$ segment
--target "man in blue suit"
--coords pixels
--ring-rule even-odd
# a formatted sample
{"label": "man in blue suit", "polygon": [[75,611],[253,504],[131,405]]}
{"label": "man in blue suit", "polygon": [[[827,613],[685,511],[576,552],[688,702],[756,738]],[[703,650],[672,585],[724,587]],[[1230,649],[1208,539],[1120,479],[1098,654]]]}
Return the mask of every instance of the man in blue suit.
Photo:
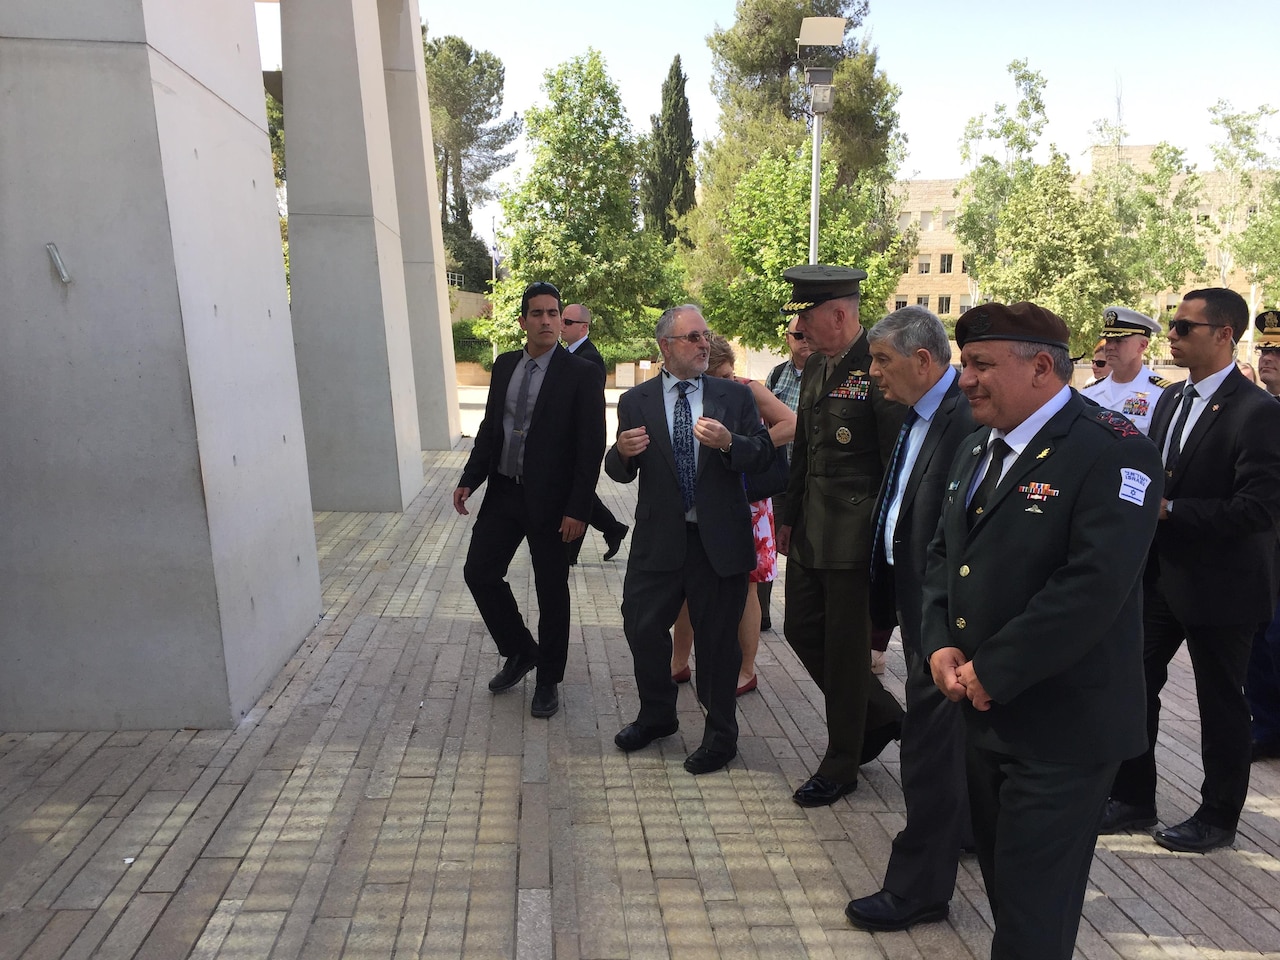
{"label": "man in blue suit", "polygon": [[711,334],[697,306],[685,305],[664,312],[654,332],[665,363],[661,375],[626,392],[618,401],[618,438],[605,457],[605,472],[618,482],[640,481],[632,543],[624,582],[622,609],[624,629],[633,657],[640,706],[639,717],[616,735],[615,744],[625,752],[640,749],[677,731],[677,687],[670,674],[672,643],[669,629],[687,599],[695,638],[698,698],[707,712],[702,743],[683,762],[689,773],[700,774],[721,769],[737,755],[736,686],[741,657],[736,631],[745,605],[748,574],[756,567],[756,553],[742,473],[767,470],[774,458],[773,444],[746,385],[706,376]]}

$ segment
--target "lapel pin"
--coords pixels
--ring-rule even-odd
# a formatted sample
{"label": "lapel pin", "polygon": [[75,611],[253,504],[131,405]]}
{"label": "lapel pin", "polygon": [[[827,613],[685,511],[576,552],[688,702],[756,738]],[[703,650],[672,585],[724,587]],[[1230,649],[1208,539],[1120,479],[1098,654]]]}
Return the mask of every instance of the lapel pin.
{"label": "lapel pin", "polygon": [[1220,404],[1215,403],[1211,408],[1212,412],[1217,412],[1220,408]]}
{"label": "lapel pin", "polygon": [[1036,457],[1037,460],[1042,460],[1046,458],[1050,453],[1050,448],[1044,448]]}
{"label": "lapel pin", "polygon": [[972,455],[976,456],[980,454],[983,449],[982,444],[974,447],[971,451]]}

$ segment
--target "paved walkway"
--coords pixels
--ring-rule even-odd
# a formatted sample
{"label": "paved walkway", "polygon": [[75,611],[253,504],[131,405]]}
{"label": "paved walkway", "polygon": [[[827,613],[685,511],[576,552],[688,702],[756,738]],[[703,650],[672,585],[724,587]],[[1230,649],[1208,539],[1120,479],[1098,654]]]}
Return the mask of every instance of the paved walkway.
{"label": "paved walkway", "polygon": [[[726,772],[693,778],[680,765],[702,727],[690,686],[680,688],[682,734],[631,756],[617,752],[611,740],[638,704],[618,612],[627,549],[613,562],[601,563],[602,540],[592,532],[573,576],[575,624],[561,711],[548,722],[528,717],[532,681],[494,697],[485,686],[498,664],[460,576],[470,526],[448,502],[466,452],[424,455],[428,487],[405,514],[320,514],[316,520],[326,607],[323,619],[237,730],[0,734],[0,958],[530,958],[986,958],[991,921],[974,860],[963,861],[950,921],[875,936],[850,929],[841,912],[848,898],[877,890],[893,835],[903,822],[895,746],[866,768],[858,791],[831,809],[801,810],[789,793],[812,769],[825,738],[818,693],[776,633],[765,634],[759,691],[741,699],[742,753]],[[1238,958],[1280,954],[1280,764],[1257,765],[1237,847],[1202,857],[1164,853],[1143,835],[1102,838],[1076,955],[1089,958]],[[1166,823],[1189,815],[1200,776],[1192,682],[1180,658],[1166,699],[1159,804]],[[616,512],[630,515],[635,490],[602,479],[601,494]],[[523,553],[511,576],[525,611],[534,604]],[[901,696],[902,655],[894,642],[887,684]]]}

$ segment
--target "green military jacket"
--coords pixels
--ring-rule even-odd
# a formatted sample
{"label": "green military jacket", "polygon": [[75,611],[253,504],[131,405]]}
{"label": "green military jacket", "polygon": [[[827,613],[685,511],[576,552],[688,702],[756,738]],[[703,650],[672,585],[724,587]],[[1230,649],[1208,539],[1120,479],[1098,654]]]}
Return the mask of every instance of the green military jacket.
{"label": "green military jacket", "polygon": [[870,565],[877,494],[906,412],[906,406],[885,399],[869,373],[871,360],[865,329],[842,359],[838,360],[813,354],[803,369],[789,484],[786,494],[775,501],[777,523],[792,527],[789,559],[817,569],[846,569]]}

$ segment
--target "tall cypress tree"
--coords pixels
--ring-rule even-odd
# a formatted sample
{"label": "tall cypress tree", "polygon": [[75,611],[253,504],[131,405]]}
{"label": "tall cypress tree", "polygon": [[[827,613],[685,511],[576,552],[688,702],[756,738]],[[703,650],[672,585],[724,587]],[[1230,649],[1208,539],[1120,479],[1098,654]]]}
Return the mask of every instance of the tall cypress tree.
{"label": "tall cypress tree", "polygon": [[685,90],[687,78],[682,69],[680,56],[676,54],[662,87],[662,105],[660,114],[651,116],[652,130],[641,190],[642,208],[646,229],[660,234],[665,243],[671,243],[677,236],[676,220],[694,206],[695,196],[693,157],[696,144],[693,138],[689,103]]}

